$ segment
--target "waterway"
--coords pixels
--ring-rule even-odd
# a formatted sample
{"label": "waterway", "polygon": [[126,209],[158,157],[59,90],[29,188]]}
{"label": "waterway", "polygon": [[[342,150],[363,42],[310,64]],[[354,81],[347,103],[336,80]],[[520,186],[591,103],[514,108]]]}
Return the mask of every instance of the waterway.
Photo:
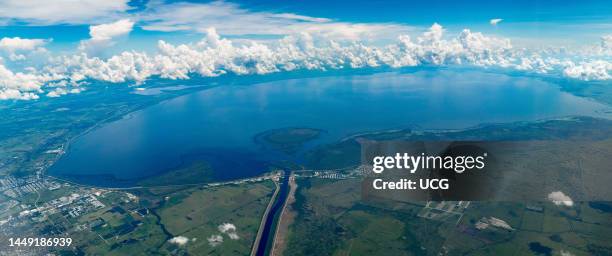
{"label": "waterway", "polygon": [[257,249],[256,256],[262,256],[269,255],[269,253],[272,248],[275,236],[276,226],[280,217],[284,205],[288,196],[289,189],[288,188],[290,173],[291,172],[285,171],[282,177],[280,186],[279,191],[275,200],[266,217],[265,221]]}

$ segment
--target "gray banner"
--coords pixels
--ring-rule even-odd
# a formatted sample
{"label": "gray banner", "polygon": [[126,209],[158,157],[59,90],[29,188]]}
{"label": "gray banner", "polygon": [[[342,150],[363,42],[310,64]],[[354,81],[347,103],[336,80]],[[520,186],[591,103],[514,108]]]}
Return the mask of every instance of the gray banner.
{"label": "gray banner", "polygon": [[363,178],[362,189],[363,199],[385,199],[399,201],[429,200],[436,201],[540,201],[549,200],[560,204],[572,201],[612,201],[612,144],[610,140],[596,141],[560,141],[519,141],[497,142],[445,141],[426,142],[422,141],[362,141],[362,163],[367,171]]}

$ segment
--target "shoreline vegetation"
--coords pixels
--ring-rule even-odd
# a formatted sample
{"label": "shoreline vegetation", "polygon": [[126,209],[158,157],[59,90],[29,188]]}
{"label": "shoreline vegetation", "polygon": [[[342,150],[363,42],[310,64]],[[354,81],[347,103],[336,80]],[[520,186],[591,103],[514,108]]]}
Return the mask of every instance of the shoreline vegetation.
{"label": "shoreline vegetation", "polygon": [[291,155],[296,153],[302,149],[303,145],[311,141],[318,139],[325,131],[320,129],[301,127],[291,127],[287,128],[282,128],[269,130],[255,135],[253,139],[255,143],[267,150],[273,150],[282,152]]}

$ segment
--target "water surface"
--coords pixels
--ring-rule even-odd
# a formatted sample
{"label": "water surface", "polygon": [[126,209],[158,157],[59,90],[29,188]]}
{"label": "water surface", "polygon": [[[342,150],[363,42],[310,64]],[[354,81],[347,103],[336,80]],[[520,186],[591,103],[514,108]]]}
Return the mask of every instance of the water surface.
{"label": "water surface", "polygon": [[[427,129],[451,129],[464,128],[485,123],[493,123],[536,120],[574,115],[599,116],[611,110],[608,106],[560,91],[557,86],[536,79],[475,71],[431,70],[412,73],[382,73],[371,75],[324,77],[290,80],[238,86],[221,86],[178,97],[130,114],[122,119],[106,124],[79,138],[70,146],[68,151],[50,170],[50,174],[70,178],[81,176],[102,175],[116,179],[133,181],[171,169],[190,159],[199,157],[211,161],[218,179],[228,179],[255,175],[265,171],[265,163],[278,156],[259,147],[253,142],[253,136],[267,130],[288,127],[306,127],[326,130],[325,134],[317,140],[318,144],[331,142],[355,133],[412,127]],[[99,179],[89,179],[81,182],[103,185]]]}

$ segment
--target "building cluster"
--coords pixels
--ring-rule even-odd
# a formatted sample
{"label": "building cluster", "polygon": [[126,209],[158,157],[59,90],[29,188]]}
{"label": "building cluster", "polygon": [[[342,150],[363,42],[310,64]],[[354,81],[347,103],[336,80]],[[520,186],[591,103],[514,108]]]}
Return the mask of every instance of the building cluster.
{"label": "building cluster", "polygon": [[[95,196],[101,194],[95,189],[87,189],[73,190],[73,192],[46,202],[25,203],[20,201],[19,195],[24,195],[26,191],[35,191],[43,189],[49,189],[54,190],[69,185],[51,181],[22,179],[11,177],[1,179],[2,190],[5,195],[12,195],[16,196],[4,202],[0,203],[0,221],[0,230],[11,231],[17,230],[18,227],[27,227],[37,223],[42,223],[47,221],[54,216],[62,218],[76,218],[84,214],[92,212],[107,206]],[[32,190],[32,187],[38,189]]]}
{"label": "building cluster", "polygon": [[60,188],[61,184],[57,182],[51,180],[41,179],[35,176],[30,176],[23,178],[18,178],[11,176],[0,177],[0,192],[6,196],[12,198],[17,198],[29,193],[33,193],[40,190],[44,189],[53,190]]}
{"label": "building cluster", "polygon": [[[93,194],[89,193],[81,194],[74,193],[67,196],[63,196],[45,203],[41,206],[21,211],[19,214],[19,218],[31,218],[36,219],[36,217],[47,216],[57,213],[60,213],[66,217],[70,217],[75,218],[89,212],[91,212],[105,207],[105,205],[96,198]],[[42,221],[43,219],[38,218]]]}
{"label": "building cluster", "polygon": [[314,176],[319,178],[328,179],[346,179],[350,176],[348,174],[333,172],[329,173],[315,172]]}
{"label": "building cluster", "polygon": [[312,178],[333,179],[346,179],[360,177],[364,176],[368,171],[367,166],[361,165],[353,168],[347,169],[341,169],[319,170],[303,170],[293,171],[296,173],[296,177]]}

